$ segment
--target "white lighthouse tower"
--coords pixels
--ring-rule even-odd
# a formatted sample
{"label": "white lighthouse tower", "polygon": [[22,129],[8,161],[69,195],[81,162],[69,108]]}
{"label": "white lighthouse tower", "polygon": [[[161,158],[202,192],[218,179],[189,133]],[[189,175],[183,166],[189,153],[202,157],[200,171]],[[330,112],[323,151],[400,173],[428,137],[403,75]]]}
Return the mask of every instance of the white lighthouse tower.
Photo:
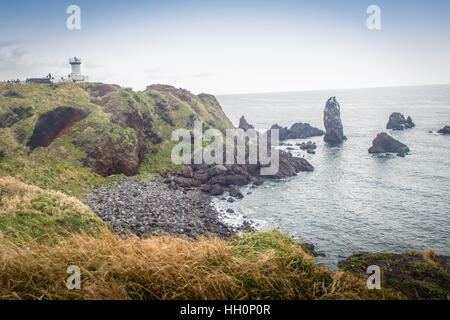
{"label": "white lighthouse tower", "polygon": [[69,62],[72,68],[72,72],[70,75],[70,79],[74,82],[82,82],[87,81],[87,77],[82,75],[81,72],[81,63],[82,63],[80,58],[75,57],[69,59]]}

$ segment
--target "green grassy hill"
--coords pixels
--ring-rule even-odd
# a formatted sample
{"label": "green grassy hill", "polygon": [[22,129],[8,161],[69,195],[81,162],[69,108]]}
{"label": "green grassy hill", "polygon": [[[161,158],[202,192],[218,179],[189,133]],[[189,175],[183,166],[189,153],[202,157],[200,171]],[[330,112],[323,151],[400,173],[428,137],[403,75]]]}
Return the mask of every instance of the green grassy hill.
{"label": "green grassy hill", "polygon": [[89,190],[94,185],[113,180],[107,176],[122,174],[126,175],[147,174],[178,168],[170,162],[170,154],[173,144],[170,140],[171,131],[178,128],[189,128],[194,119],[203,122],[205,127],[212,127],[224,130],[233,126],[213,96],[202,94],[197,96],[185,90],[163,85],[152,85],[142,92],[137,92],[117,86],[96,83],[76,84],[12,84],[0,83],[0,176],[13,176],[23,181],[40,187],[63,191],[68,194],[77,196]]}

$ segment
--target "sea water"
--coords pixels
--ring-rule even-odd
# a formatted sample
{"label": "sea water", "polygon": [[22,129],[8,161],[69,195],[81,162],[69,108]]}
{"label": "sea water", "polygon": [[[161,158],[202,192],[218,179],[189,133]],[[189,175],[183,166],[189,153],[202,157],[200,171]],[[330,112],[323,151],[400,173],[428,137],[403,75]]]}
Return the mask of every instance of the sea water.
{"label": "sea water", "polygon": [[[275,123],[289,127],[296,122],[307,122],[316,127],[323,129],[323,112],[326,101],[331,96],[335,96],[340,104],[345,136],[349,138],[340,146],[331,147],[325,144],[322,137],[284,141],[291,144],[311,140],[319,145],[314,156],[296,148],[291,154],[304,157],[315,167],[315,171],[300,173],[295,177],[282,181],[269,181],[257,189],[244,188],[245,199],[232,203],[216,200],[218,208],[235,210],[236,214],[226,216],[229,220],[246,218],[255,221],[255,225],[262,230],[277,227],[296,238],[314,244],[317,251],[325,253],[326,257],[320,257],[316,260],[319,265],[327,265],[336,270],[337,262],[356,252],[404,252],[409,249],[422,250],[430,248],[441,254],[449,255],[450,199],[450,136],[439,135],[435,132],[450,122],[450,85],[436,86],[341,90],[254,94],[226,95],[217,97],[228,117],[237,125],[242,114],[258,130],[267,130]],[[379,132],[386,132],[410,147],[411,153],[404,158],[393,156],[368,154],[368,149]],[[385,129],[391,112],[401,112],[406,116],[410,115],[416,124],[415,128],[402,131],[393,131]]]}

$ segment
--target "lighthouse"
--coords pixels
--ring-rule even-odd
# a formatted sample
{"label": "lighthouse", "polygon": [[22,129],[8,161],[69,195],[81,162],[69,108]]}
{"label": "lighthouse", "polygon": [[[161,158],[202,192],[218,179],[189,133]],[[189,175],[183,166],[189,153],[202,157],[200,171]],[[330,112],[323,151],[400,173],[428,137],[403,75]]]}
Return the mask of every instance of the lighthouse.
{"label": "lighthouse", "polygon": [[71,64],[72,71],[69,77],[74,82],[82,82],[87,81],[87,77],[86,77],[81,74],[81,63],[82,63],[80,58],[74,57],[69,59],[70,66]]}

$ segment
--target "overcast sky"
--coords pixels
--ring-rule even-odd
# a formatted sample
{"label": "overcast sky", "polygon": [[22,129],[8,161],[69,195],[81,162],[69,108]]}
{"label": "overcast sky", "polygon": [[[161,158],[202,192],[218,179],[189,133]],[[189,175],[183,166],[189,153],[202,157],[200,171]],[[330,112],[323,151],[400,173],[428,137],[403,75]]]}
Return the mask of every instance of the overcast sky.
{"label": "overcast sky", "polygon": [[[67,58],[75,55],[83,59],[82,70],[93,81],[114,83],[140,90],[153,83],[163,83],[185,88],[195,93],[206,92],[216,94],[288,91],[450,83],[450,1],[401,1],[395,0],[323,1],[237,1],[229,0],[169,1],[129,0],[125,1],[81,0],[2,1],[0,7],[0,79],[36,77],[49,74],[67,75],[70,71]],[[81,30],[70,30],[66,28],[67,6],[77,4],[81,9]],[[381,30],[369,30],[366,25],[368,5],[377,4],[381,9]]]}

